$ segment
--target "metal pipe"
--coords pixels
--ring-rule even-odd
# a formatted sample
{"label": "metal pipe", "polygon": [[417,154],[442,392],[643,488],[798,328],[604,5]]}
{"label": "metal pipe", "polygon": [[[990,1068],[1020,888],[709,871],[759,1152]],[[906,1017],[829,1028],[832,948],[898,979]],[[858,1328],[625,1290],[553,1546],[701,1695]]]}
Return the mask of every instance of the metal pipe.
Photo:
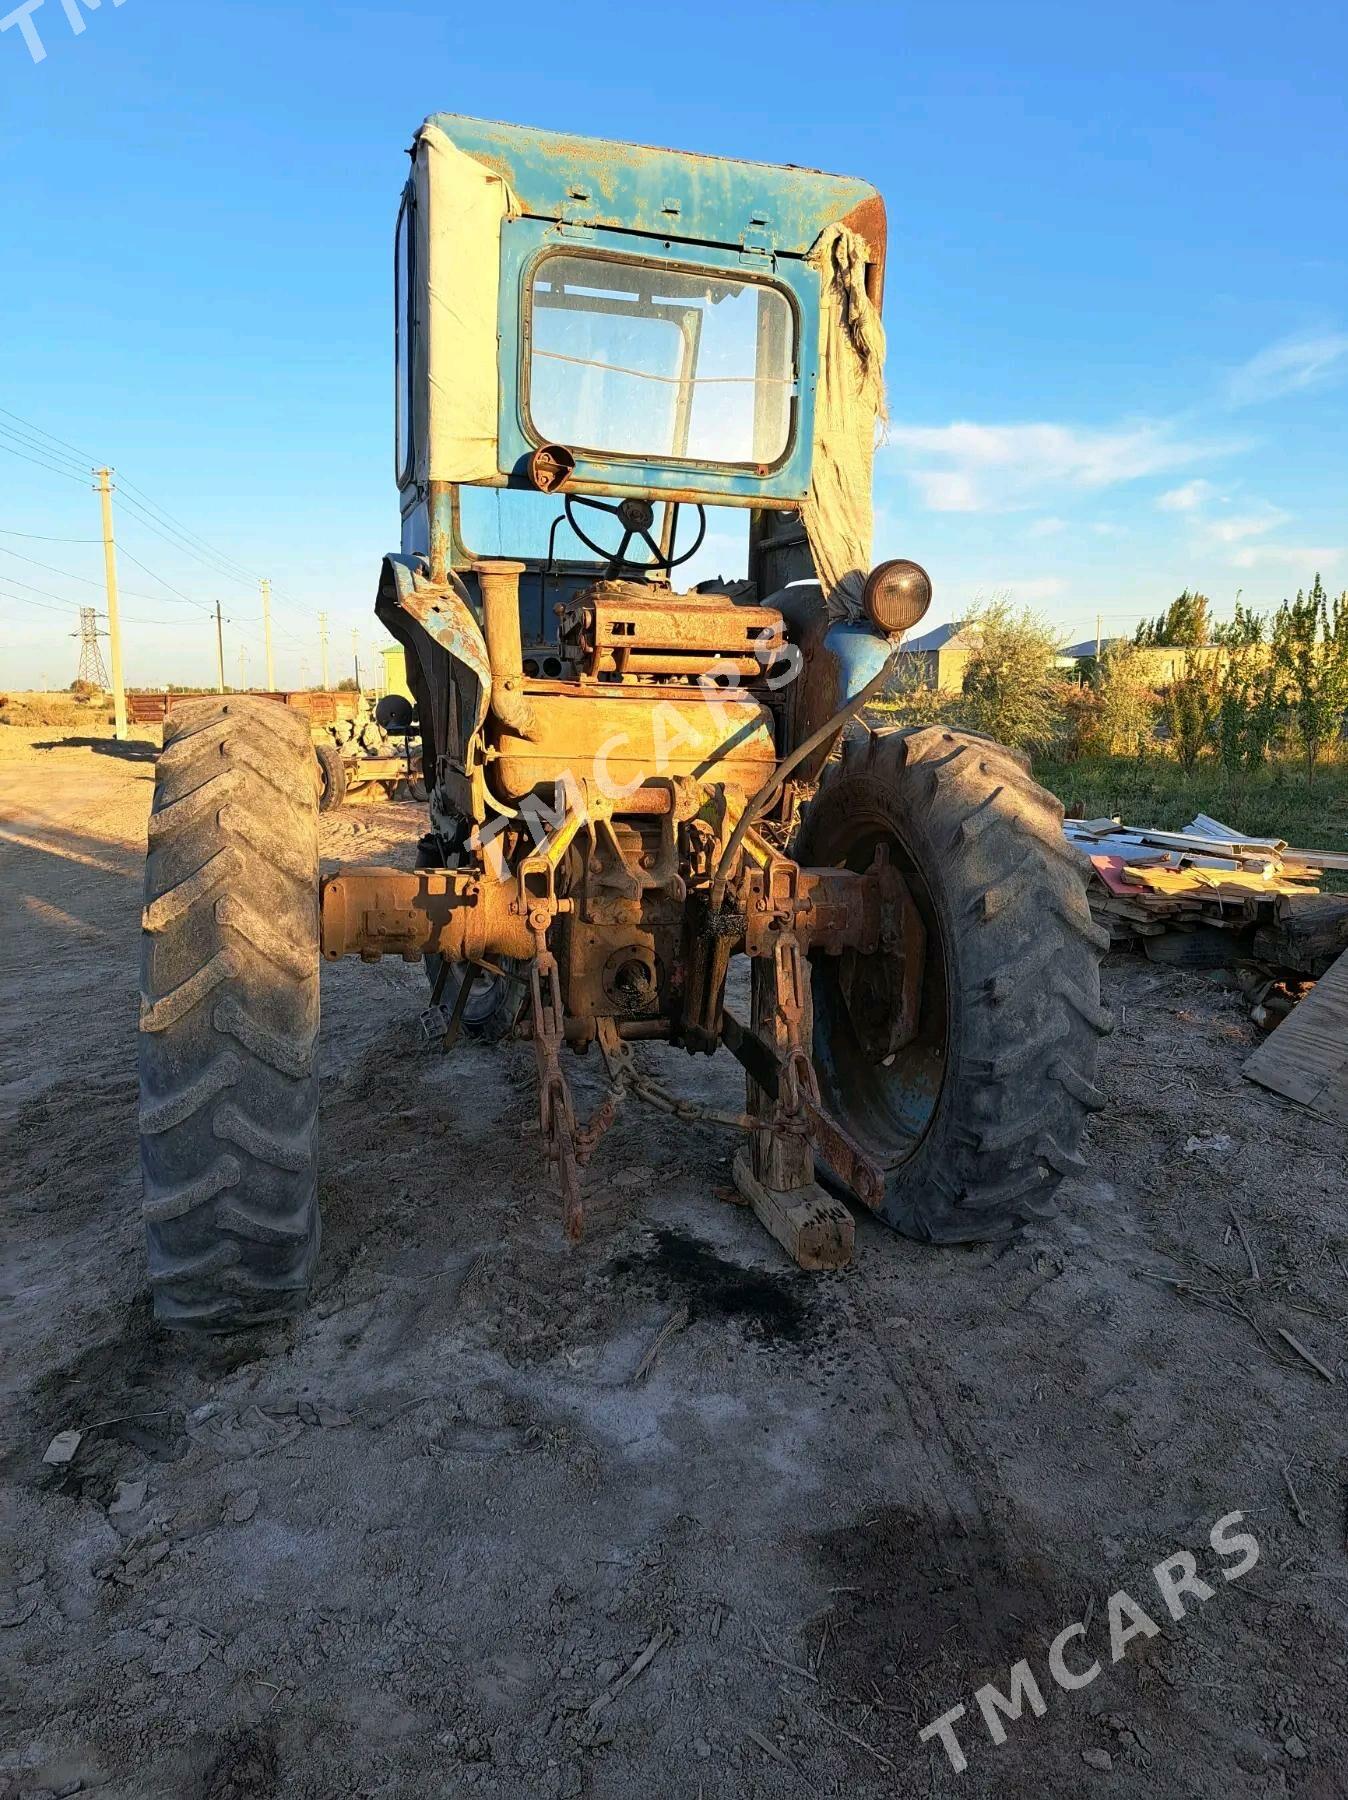
{"label": "metal pipe", "polygon": [[712,912],[718,911],[724,895],[727,878],[735,857],[749,828],[772,802],[793,770],[815,750],[824,744],[846,724],[847,720],[878,694],[894,672],[898,650],[896,644],[882,668],[857,694],[853,696],[823,725],[800,744],[778,767],[772,778],[754,795],[742,812],[719,860],[712,880],[710,904]]}
{"label": "metal pipe", "polygon": [[535,726],[534,710],[523,691],[523,653],[518,579],[525,569],[523,563],[502,559],[481,559],[472,565],[481,593],[483,631],[492,675],[491,708],[500,723],[516,735],[531,739]]}

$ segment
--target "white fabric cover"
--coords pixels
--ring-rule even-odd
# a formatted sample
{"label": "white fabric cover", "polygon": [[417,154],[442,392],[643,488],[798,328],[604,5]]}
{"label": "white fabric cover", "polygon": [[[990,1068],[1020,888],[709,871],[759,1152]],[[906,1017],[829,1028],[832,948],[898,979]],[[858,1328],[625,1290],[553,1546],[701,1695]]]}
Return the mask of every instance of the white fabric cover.
{"label": "white fabric cover", "polygon": [[426,414],[415,418],[421,479],[467,483],[498,481],[499,374],[498,369],[498,308],[502,220],[519,210],[504,177],[457,148],[440,128],[428,122],[417,135],[414,157],[417,222],[418,293],[425,381],[414,377],[415,405]]}
{"label": "white fabric cover", "polygon": [[883,374],[885,339],[881,318],[865,289],[866,242],[846,226],[829,226],[812,248],[809,260],[821,275],[820,367],[816,396],[815,431],[810,489],[801,511],[812,557],[832,619],[855,619],[861,617],[863,588],[871,567],[873,526],[872,468],[877,432],[885,416]]}

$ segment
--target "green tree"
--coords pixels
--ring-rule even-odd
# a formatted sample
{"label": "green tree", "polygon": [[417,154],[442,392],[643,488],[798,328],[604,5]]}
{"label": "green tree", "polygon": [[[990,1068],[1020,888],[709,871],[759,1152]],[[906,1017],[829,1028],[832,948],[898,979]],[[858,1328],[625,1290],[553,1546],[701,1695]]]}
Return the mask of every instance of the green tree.
{"label": "green tree", "polygon": [[1171,603],[1166,612],[1153,621],[1142,621],[1137,628],[1134,643],[1140,647],[1170,647],[1203,648],[1210,642],[1209,600],[1207,596],[1186,589]]}
{"label": "green tree", "polygon": [[1161,714],[1177,756],[1186,773],[1192,771],[1202,753],[1214,740],[1220,713],[1216,672],[1211,659],[1191,657],[1184,671],[1161,690]]}
{"label": "green tree", "polygon": [[1315,768],[1326,745],[1337,741],[1348,702],[1348,592],[1342,593],[1331,603],[1317,571],[1310,593],[1299,591],[1294,602],[1284,601],[1273,622],[1273,657],[1286,683],[1287,703],[1305,761],[1307,780],[1313,780]]}
{"label": "green tree", "polygon": [[1156,720],[1158,700],[1150,681],[1146,657],[1136,645],[1115,642],[1103,648],[1096,664],[1094,683],[1099,700],[1098,731],[1102,746],[1108,754],[1135,754],[1151,736]]}
{"label": "green tree", "polygon": [[962,712],[968,726],[1011,746],[1030,749],[1047,747],[1058,731],[1066,685],[1054,665],[1064,639],[1040,616],[1027,609],[1014,609],[1007,600],[995,600],[973,613],[968,624],[977,632],[977,641],[965,669]]}
{"label": "green tree", "polygon": [[1232,621],[1214,628],[1214,642],[1224,650],[1218,678],[1217,742],[1221,760],[1229,775],[1258,766],[1264,759],[1281,711],[1281,687],[1270,645],[1266,640],[1266,622],[1263,616],[1237,603]]}

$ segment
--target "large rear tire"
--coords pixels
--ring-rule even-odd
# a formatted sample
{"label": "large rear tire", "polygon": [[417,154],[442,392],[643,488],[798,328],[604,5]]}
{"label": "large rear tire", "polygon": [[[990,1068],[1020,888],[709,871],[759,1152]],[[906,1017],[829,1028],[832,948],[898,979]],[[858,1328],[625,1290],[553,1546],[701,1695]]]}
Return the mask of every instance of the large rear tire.
{"label": "large rear tire", "polygon": [[891,1056],[877,1060],[850,1016],[841,958],[813,959],[814,1061],[824,1103],[887,1171],[882,1217],[897,1230],[924,1242],[951,1243],[1003,1238],[1048,1213],[1061,1178],[1084,1167],[1078,1151],[1088,1113],[1104,1103],[1095,1086],[1098,1040],[1111,1023],[1100,1004],[1098,960],[1109,938],[1090,918],[1082,860],[1062,836],[1062,806],[1034,783],[1016,755],[987,739],[935,727],[855,735],[826,772],[801,827],[794,854],[805,865],[867,869],[881,843],[908,884],[926,928],[926,958],[918,1036]]}
{"label": "large rear tire", "polygon": [[281,1317],[302,1308],[318,1256],[315,1051],[319,1017],[317,774],[307,719],[270,700],[243,696],[190,702],[174,712],[156,771],[143,916],[140,1036],[141,1147],[149,1276],[157,1319],[169,1326],[223,1331]]}

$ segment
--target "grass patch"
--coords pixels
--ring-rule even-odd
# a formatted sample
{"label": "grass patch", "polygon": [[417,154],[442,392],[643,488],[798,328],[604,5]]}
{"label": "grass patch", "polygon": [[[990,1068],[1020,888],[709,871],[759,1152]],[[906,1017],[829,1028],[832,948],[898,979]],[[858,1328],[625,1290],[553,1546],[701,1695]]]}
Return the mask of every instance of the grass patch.
{"label": "grass patch", "polygon": [[1233,777],[1218,762],[1203,760],[1189,773],[1173,758],[1154,754],[1143,757],[1096,757],[1064,762],[1047,758],[1035,760],[1035,776],[1071,810],[1087,817],[1119,816],[1125,823],[1172,830],[1186,826],[1198,812],[1205,812],[1239,832],[1254,836],[1278,836],[1294,846],[1348,852],[1348,769],[1340,763],[1323,765],[1309,785],[1300,762],[1282,761]]}

